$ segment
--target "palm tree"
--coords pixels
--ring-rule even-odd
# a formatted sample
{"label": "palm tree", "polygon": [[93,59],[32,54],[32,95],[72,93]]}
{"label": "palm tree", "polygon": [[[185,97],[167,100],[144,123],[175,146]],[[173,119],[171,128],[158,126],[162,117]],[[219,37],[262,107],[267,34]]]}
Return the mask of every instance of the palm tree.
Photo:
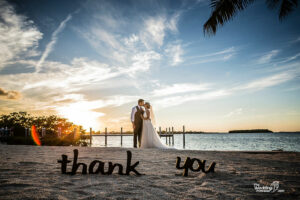
{"label": "palm tree", "polygon": [[[255,1],[256,0],[211,0],[211,1],[210,5],[213,10],[210,17],[206,22],[203,27],[204,34],[213,35],[216,33],[218,26],[222,26],[226,22],[233,18],[239,11],[242,11]],[[279,5],[279,18],[280,22],[282,20],[295,9],[298,5],[298,0],[266,0],[266,3],[269,9],[276,9]]]}

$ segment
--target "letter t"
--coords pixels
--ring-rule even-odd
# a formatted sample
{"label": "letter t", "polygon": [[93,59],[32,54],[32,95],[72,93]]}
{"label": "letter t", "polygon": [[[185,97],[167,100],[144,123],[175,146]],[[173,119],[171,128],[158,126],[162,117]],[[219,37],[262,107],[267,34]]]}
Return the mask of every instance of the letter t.
{"label": "letter t", "polygon": [[62,155],[62,160],[59,160],[56,162],[61,163],[61,170],[62,174],[67,174],[66,170],[67,168],[67,163],[70,163],[71,161],[67,159],[69,157],[66,155]]}

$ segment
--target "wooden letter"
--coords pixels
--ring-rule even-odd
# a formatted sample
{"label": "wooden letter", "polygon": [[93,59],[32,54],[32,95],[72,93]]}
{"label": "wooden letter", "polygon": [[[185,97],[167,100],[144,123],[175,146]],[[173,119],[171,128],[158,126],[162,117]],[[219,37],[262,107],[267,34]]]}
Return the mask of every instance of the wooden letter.
{"label": "wooden letter", "polygon": [[131,163],[132,153],[129,151],[127,151],[127,161],[126,172],[126,176],[127,174],[128,176],[131,171],[135,173],[137,175],[141,175],[135,168],[139,163],[139,162],[138,160],[135,164],[131,165]]}
{"label": "wooden letter", "polygon": [[73,162],[72,170],[71,174],[74,175],[76,174],[76,172],[80,165],[82,165],[82,174],[87,174],[87,165],[84,163],[77,163],[78,155],[78,150],[76,149],[72,150],[74,151],[74,155]]}
{"label": "wooden letter", "polygon": [[58,160],[58,163],[61,163],[61,170],[62,174],[67,174],[66,170],[67,168],[67,163],[70,163],[71,161],[67,159],[69,157],[66,155],[62,155],[62,160]]}

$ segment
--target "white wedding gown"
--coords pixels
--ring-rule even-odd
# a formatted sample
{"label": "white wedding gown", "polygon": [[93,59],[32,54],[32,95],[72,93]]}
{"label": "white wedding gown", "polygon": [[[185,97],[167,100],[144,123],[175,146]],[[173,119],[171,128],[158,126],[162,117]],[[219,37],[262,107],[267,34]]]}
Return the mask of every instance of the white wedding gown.
{"label": "white wedding gown", "polygon": [[[162,143],[159,136],[155,130],[155,129],[150,119],[146,120],[143,120],[143,125],[141,143],[141,148],[152,148],[165,149],[169,149],[169,147]],[[146,111],[145,111],[143,116],[146,118],[147,116]]]}

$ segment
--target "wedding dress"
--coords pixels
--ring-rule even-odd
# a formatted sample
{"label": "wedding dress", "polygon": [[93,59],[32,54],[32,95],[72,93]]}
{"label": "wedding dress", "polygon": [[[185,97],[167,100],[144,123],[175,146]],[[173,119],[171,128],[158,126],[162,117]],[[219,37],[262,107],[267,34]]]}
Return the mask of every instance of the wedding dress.
{"label": "wedding dress", "polygon": [[[169,147],[162,143],[159,136],[156,131],[151,121],[151,117],[149,119],[145,120],[143,120],[143,125],[141,143],[141,148],[154,148],[165,149],[169,149]],[[147,116],[147,114],[145,111],[143,115],[146,119]],[[150,116],[153,116],[151,113],[150,114]],[[152,110],[149,112],[153,112]]]}

